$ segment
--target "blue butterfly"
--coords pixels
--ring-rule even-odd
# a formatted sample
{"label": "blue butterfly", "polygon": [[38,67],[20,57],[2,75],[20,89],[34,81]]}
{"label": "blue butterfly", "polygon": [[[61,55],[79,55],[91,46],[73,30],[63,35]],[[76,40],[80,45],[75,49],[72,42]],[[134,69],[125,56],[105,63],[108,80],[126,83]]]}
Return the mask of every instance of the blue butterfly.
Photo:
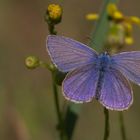
{"label": "blue butterfly", "polygon": [[140,51],[124,52],[117,54],[111,56],[106,52],[99,54],[96,51],[81,43],[72,39],[65,37],[53,35],[49,35],[47,39],[47,49],[52,61],[60,71],[64,72],[68,72],[62,84],[62,88],[64,97],[69,100],[74,102],[79,103],[89,102],[93,100],[93,98],[97,99],[100,103],[108,109],[121,111],[129,108],[133,101],[133,92],[130,84],[128,79],[135,83],[139,85],[140,83]]}

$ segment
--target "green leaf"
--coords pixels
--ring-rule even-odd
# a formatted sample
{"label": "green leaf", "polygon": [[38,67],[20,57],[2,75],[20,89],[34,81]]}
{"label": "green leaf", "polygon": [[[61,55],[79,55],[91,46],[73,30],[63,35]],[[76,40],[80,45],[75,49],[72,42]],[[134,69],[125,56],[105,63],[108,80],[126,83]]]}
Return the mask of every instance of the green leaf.
{"label": "green leaf", "polygon": [[100,14],[100,17],[96,24],[96,28],[95,29],[91,34],[91,40],[89,44],[89,46],[96,50],[96,51],[101,52],[103,49],[103,44],[105,41],[108,31],[109,26],[109,22],[107,16],[107,12],[106,8],[107,10],[107,5],[110,3],[116,3],[119,1],[117,0],[104,0],[104,2],[102,10]]}
{"label": "green leaf", "polygon": [[80,105],[72,103],[68,106],[64,122],[65,124],[65,130],[67,134],[68,140],[71,140],[73,135],[74,129],[77,121],[79,117],[79,114],[81,109],[81,105],[79,104]]}

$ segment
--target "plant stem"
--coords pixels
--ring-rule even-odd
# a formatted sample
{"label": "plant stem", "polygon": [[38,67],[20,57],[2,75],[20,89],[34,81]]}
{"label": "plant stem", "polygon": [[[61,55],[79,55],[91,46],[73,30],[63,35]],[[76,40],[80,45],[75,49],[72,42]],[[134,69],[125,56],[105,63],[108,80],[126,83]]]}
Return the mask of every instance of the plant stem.
{"label": "plant stem", "polygon": [[51,65],[42,61],[40,61],[40,67],[47,68],[49,71],[53,71],[53,67],[51,67]]}
{"label": "plant stem", "polygon": [[58,132],[59,130],[59,136],[60,140],[67,140],[67,135],[66,134],[64,122],[61,111],[60,112],[60,107],[58,95],[58,90],[57,86],[55,82],[54,76],[54,72],[52,72],[52,78],[53,76],[52,83],[54,96],[54,100],[56,111],[58,121],[57,128]]}
{"label": "plant stem", "polygon": [[61,122],[62,121],[61,116],[61,114],[59,104],[58,93],[57,86],[54,81],[54,79],[52,82],[54,95],[54,99],[56,108],[57,118],[58,116],[58,121]]}
{"label": "plant stem", "polygon": [[[52,80],[53,91],[54,95],[54,100],[56,111],[58,122],[58,129],[60,133],[59,136],[60,134],[60,140],[63,140],[63,134],[62,123],[62,119],[59,105],[58,93],[57,86],[55,83],[54,78]],[[54,76],[54,75],[52,72],[52,77],[55,77]]]}
{"label": "plant stem", "polygon": [[108,109],[104,108],[105,121],[105,125],[104,138],[103,140],[108,140],[110,131],[109,122],[109,113]]}
{"label": "plant stem", "polygon": [[54,24],[48,24],[48,26],[50,34],[55,35],[58,33],[55,31],[55,27]]}
{"label": "plant stem", "polygon": [[122,140],[127,140],[126,135],[124,123],[123,113],[121,112],[119,112],[119,115],[120,127]]}
{"label": "plant stem", "polygon": [[92,30],[91,36],[91,40],[89,44],[89,46],[95,49],[96,51],[101,52],[103,51],[103,45],[106,39],[109,27],[109,22],[107,17],[108,15],[107,11],[107,7],[109,3],[118,3],[119,0],[104,0],[103,3],[102,10],[100,14],[100,17],[96,24],[95,30],[93,32]]}
{"label": "plant stem", "polygon": [[[49,66],[45,64],[42,65],[45,66],[51,70],[52,74],[52,84],[54,96],[54,100],[56,111],[58,121],[57,128],[59,132],[59,136],[60,140],[66,140],[66,138],[64,126],[63,120],[60,109],[59,100],[58,95],[58,91],[57,86],[55,82],[55,73],[51,67],[47,67]],[[48,24],[48,27],[50,34],[55,35],[58,33],[55,31],[55,27],[54,24]]]}

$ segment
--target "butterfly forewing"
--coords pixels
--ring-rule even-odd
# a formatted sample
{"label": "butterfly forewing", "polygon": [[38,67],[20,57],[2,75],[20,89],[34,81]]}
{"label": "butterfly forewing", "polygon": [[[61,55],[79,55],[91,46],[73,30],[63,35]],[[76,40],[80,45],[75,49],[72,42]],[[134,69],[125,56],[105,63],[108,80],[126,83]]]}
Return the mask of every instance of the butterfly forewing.
{"label": "butterfly forewing", "polygon": [[53,62],[54,63],[55,63],[59,70],[64,71],[62,72],[67,72],[79,67],[85,65],[92,63],[97,57],[97,53],[93,50],[85,45],[77,41],[73,40],[69,38],[63,37],[62,36],[50,35],[47,39],[47,45],[48,51]]}
{"label": "butterfly forewing", "polygon": [[115,69],[110,69],[104,73],[104,79],[103,79],[100,91],[100,96],[99,100],[105,107],[109,109],[121,111],[122,110],[128,109],[128,108],[132,103],[133,99],[132,94],[132,90],[130,85],[127,79],[123,76],[121,72]]}
{"label": "butterfly forewing", "polygon": [[125,52],[118,54],[114,54],[116,55],[112,56],[113,64],[113,66],[123,73],[123,75],[124,75],[130,80],[139,85],[140,85],[140,51],[133,51],[131,52]]}
{"label": "butterfly forewing", "polygon": [[64,95],[67,99],[78,103],[83,102],[88,102],[92,100],[96,93],[96,89],[98,81],[99,75],[99,70],[96,69],[93,64],[91,65],[92,64],[85,66],[84,66],[77,69],[69,73],[68,74],[63,82],[63,93]]}

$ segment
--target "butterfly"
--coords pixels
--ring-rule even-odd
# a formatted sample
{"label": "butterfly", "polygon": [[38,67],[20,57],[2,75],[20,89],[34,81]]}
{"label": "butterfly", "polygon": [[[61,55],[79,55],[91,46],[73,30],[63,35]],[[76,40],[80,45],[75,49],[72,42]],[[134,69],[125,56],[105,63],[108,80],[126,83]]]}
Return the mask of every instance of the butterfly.
{"label": "butterfly", "polygon": [[140,85],[140,51],[122,52],[117,54],[111,55],[106,52],[99,54],[94,50],[86,45],[72,39],[66,37],[54,35],[49,35],[47,39],[46,47],[52,61],[60,71],[68,73],[63,81],[62,85],[62,89],[64,97],[69,100],[76,103],[80,103],[89,102],[93,100],[93,98],[97,99],[102,105],[108,109],[113,110],[122,111],[128,109],[132,105],[133,101],[133,93],[132,88],[128,80],[128,79],[136,84]]}

